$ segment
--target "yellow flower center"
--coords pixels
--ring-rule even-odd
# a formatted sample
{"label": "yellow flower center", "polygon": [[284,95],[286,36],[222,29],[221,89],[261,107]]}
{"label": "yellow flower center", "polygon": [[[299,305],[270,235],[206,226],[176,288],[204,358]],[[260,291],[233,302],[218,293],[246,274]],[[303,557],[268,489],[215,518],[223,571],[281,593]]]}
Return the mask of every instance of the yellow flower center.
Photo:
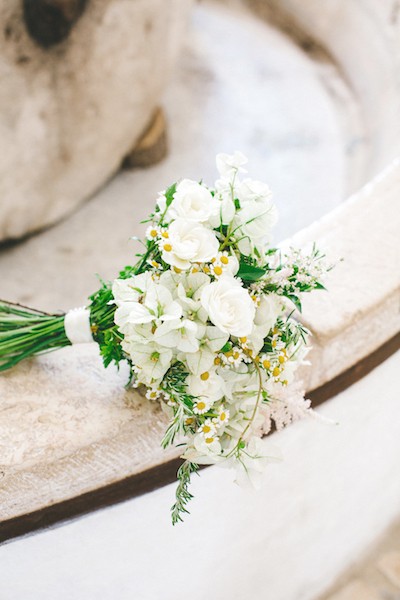
{"label": "yellow flower center", "polygon": [[152,231],[151,229],[150,235],[153,237],[157,237],[157,231],[153,229]]}
{"label": "yellow flower center", "polygon": [[222,268],[218,266],[214,268],[214,273],[218,276],[220,276],[222,273]]}
{"label": "yellow flower center", "polygon": [[164,233],[163,231],[161,235],[163,235],[161,236],[167,239],[169,236],[168,232],[164,231]]}
{"label": "yellow flower center", "polygon": [[211,260],[211,263],[213,263],[217,260],[216,259],[214,256]]}
{"label": "yellow flower center", "polygon": [[273,370],[273,375],[274,377],[278,377],[280,373],[280,371],[279,367],[275,367]]}
{"label": "yellow flower center", "polygon": [[168,252],[170,252],[172,250],[172,246],[168,244],[165,244],[164,246],[164,250]]}
{"label": "yellow flower center", "polygon": [[226,256],[222,256],[221,258],[221,262],[224,264],[228,264],[228,262],[229,262],[227,257]]}
{"label": "yellow flower center", "polygon": [[220,420],[223,421],[225,420],[226,416],[226,415],[223,411],[220,416]]}
{"label": "yellow flower center", "polygon": [[239,352],[235,352],[233,355],[233,357],[236,361],[239,357]]}
{"label": "yellow flower center", "polygon": [[213,442],[214,440],[214,438],[212,437],[206,438],[206,443],[208,443],[208,444]]}
{"label": "yellow flower center", "polygon": [[200,375],[200,378],[204,381],[205,381],[209,378],[209,374],[208,372],[204,372],[204,373]]}
{"label": "yellow flower center", "polygon": [[190,417],[186,419],[186,424],[189,425],[193,424],[194,420],[192,417]]}
{"label": "yellow flower center", "polygon": [[216,365],[216,366],[220,364],[221,362],[221,361],[220,357],[216,357],[214,360],[214,365]]}
{"label": "yellow flower center", "polygon": [[175,266],[174,265],[174,269],[175,273],[181,273],[181,269],[180,269]]}
{"label": "yellow flower center", "polygon": [[276,340],[273,340],[272,342],[272,346],[275,348],[277,344]]}
{"label": "yellow flower center", "polygon": [[244,344],[246,343],[247,339],[247,337],[242,337],[240,338],[239,338],[241,343]]}
{"label": "yellow flower center", "polygon": [[193,266],[192,273],[197,273],[198,271],[198,269],[194,267]]}
{"label": "yellow flower center", "polygon": [[280,355],[278,359],[281,365],[282,364],[285,362],[285,357],[281,355]]}
{"label": "yellow flower center", "polygon": [[266,360],[264,360],[263,363],[263,365],[265,369],[269,369],[271,365],[270,366],[270,361]]}
{"label": "yellow flower center", "polygon": [[208,425],[204,425],[203,428],[203,432],[205,433],[209,433],[211,431],[211,427]]}
{"label": "yellow flower center", "polygon": [[207,274],[210,272],[209,268],[206,266],[204,266],[203,271]]}
{"label": "yellow flower center", "polygon": [[198,404],[197,402],[197,408],[200,410],[204,410],[206,406],[207,405],[203,402],[199,402]]}

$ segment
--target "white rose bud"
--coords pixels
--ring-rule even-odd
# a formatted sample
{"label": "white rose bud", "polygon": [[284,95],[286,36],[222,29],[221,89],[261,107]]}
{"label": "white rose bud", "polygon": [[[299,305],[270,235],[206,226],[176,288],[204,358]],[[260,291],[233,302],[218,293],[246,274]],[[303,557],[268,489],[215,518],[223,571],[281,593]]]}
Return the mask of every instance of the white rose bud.
{"label": "white rose bud", "polygon": [[191,221],[198,222],[204,222],[208,220],[210,216],[216,214],[219,208],[219,201],[213,197],[209,190],[205,187],[194,181],[187,179],[183,179],[178,185],[174,194],[172,202],[168,210],[168,216],[172,218],[184,218]]}
{"label": "white rose bud", "polygon": [[161,246],[163,260],[167,263],[183,270],[190,268],[192,262],[207,262],[217,254],[219,249],[219,243],[213,232],[198,223],[179,218],[172,222],[168,229],[168,238],[164,239]]}
{"label": "white rose bud", "polygon": [[203,307],[207,312],[212,323],[222,331],[238,337],[244,337],[250,335],[253,328],[253,324],[255,315],[255,306],[247,291],[242,286],[239,280],[232,278],[234,277],[224,276],[218,280],[204,287],[201,296],[201,302]]}

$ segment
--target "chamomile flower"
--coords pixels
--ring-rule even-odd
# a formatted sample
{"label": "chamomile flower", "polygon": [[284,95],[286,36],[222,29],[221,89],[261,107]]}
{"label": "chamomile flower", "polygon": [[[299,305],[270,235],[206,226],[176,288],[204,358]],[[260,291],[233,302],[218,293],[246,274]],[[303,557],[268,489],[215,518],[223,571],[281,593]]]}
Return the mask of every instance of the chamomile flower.
{"label": "chamomile flower", "polygon": [[218,427],[225,426],[228,422],[230,416],[230,412],[222,403],[221,405],[218,409],[218,416],[213,419],[213,421],[216,427]]}
{"label": "chamomile flower", "polygon": [[245,353],[244,353],[243,349],[237,346],[233,346],[231,350],[226,353],[221,355],[222,361],[224,365],[238,367],[245,357]]}
{"label": "chamomile flower", "polygon": [[196,399],[195,404],[193,409],[193,413],[201,415],[207,413],[211,405],[211,403],[206,401],[206,399],[198,398],[200,399]]}
{"label": "chamomile flower", "polygon": [[160,227],[156,225],[152,224],[146,229],[145,237],[150,241],[156,241],[160,235]]}
{"label": "chamomile flower", "polygon": [[216,426],[214,422],[209,418],[207,419],[206,419],[204,423],[198,428],[197,433],[201,434],[206,438],[213,436],[216,432]]}
{"label": "chamomile flower", "polygon": [[162,392],[162,391],[158,386],[157,388],[153,387],[149,387],[147,390],[146,394],[146,398],[151,400],[155,400],[159,399]]}

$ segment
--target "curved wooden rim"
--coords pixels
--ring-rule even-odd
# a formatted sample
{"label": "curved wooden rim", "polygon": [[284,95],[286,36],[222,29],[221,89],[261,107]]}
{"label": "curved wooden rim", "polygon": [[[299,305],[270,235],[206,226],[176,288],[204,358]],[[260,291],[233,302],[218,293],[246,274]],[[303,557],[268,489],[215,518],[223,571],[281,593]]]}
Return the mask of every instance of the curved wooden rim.
{"label": "curved wooden rim", "polygon": [[[177,470],[182,461],[175,459],[98,489],[36,511],[7,520],[0,523],[0,543],[82,516],[98,509],[107,507],[152,491],[175,481]],[[364,377],[400,349],[400,332],[374,352],[332,380],[320,387],[310,392],[307,396],[311,399],[313,407],[317,406],[339,394]]]}

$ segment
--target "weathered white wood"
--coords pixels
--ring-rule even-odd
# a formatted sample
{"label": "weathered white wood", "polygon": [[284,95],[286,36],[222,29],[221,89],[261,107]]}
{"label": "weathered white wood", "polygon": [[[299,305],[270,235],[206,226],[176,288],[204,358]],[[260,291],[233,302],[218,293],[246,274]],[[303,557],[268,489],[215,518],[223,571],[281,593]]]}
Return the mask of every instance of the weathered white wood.
{"label": "weathered white wood", "polygon": [[87,491],[118,481],[131,474],[138,473],[179,455],[179,451],[173,448],[164,451],[159,444],[168,421],[157,402],[150,402],[136,391],[125,389],[129,374],[127,367],[119,372],[111,366],[105,371],[96,344],[84,344],[59,350],[57,353],[26,361],[0,376],[1,409],[0,414],[0,494],[1,520],[5,520],[81,494]]}
{"label": "weathered white wood", "polygon": [[313,349],[309,355],[313,369],[305,368],[301,374],[309,391],[330,380],[373,352],[400,331],[400,159],[396,159],[389,167],[345,203],[323,218],[296,235],[287,243],[302,248],[314,241],[321,250],[325,250],[329,256],[343,257],[344,261],[338,264],[327,280],[328,293],[304,295],[302,321],[314,333],[311,342]]}

